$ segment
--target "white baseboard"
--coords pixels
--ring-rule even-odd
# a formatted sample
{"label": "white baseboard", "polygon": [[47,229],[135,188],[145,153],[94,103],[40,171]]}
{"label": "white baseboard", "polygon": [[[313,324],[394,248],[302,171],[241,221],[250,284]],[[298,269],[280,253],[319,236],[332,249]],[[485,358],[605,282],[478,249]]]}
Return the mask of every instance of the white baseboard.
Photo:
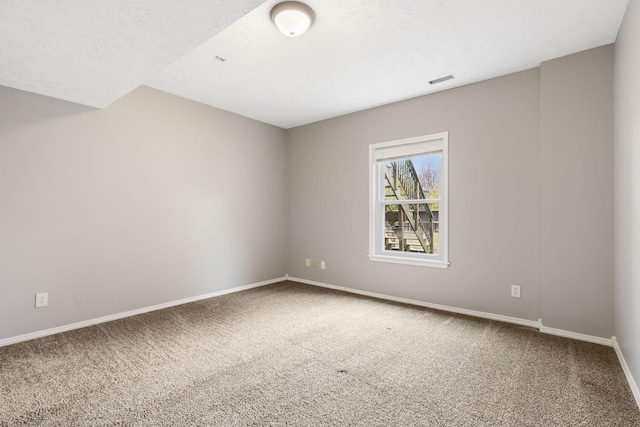
{"label": "white baseboard", "polygon": [[175,306],[223,295],[242,291],[267,285],[283,281],[286,277],[279,278],[255,283],[214,292],[206,294],[151,306],[111,315],[101,317],[48,329],[8,338],[0,339],[0,347],[18,343],[38,338],[85,327],[107,322]]}
{"label": "white baseboard", "polygon": [[506,316],[490,313],[431,303],[415,300],[402,298],[344,287],[303,279],[291,277],[287,276],[289,280],[316,286],[338,290],[371,297],[381,299],[445,311],[493,320],[536,328],[545,333],[608,346],[612,345],[611,339],[602,338],[543,326],[541,320],[536,321]]}
{"label": "white baseboard", "polygon": [[569,338],[577,340],[589,342],[603,345],[611,347],[612,345],[612,340],[610,339],[593,336],[569,331],[543,326],[541,318],[539,321],[540,325],[539,330],[543,333]]}
{"label": "white baseboard", "polygon": [[611,340],[613,346],[626,377],[637,404],[640,410],[640,390],[630,370],[615,336]]}
{"label": "white baseboard", "polygon": [[359,290],[298,278],[288,277],[289,280],[315,286],[333,289],[355,294],[386,300],[445,311],[493,320],[509,323],[532,327],[538,329],[540,325],[538,321],[529,320],[489,313],[443,305],[430,303],[411,299],[401,298],[388,295]]}

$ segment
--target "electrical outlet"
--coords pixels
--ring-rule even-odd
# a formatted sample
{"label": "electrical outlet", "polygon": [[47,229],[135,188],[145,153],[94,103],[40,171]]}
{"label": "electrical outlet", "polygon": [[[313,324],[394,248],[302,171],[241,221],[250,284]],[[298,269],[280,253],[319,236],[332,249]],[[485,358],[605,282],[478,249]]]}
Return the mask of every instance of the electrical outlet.
{"label": "electrical outlet", "polygon": [[317,268],[317,260],[313,260],[313,268]]}
{"label": "electrical outlet", "polygon": [[512,285],[511,288],[511,296],[514,298],[521,298],[521,289],[520,285]]}
{"label": "electrical outlet", "polygon": [[321,261],[320,266],[320,268],[324,270],[326,267],[325,261]]}
{"label": "electrical outlet", "polygon": [[305,261],[305,263],[306,267],[310,267],[310,259],[307,258]]}
{"label": "electrical outlet", "polygon": [[48,293],[37,293],[35,297],[35,308],[46,307],[48,304]]}

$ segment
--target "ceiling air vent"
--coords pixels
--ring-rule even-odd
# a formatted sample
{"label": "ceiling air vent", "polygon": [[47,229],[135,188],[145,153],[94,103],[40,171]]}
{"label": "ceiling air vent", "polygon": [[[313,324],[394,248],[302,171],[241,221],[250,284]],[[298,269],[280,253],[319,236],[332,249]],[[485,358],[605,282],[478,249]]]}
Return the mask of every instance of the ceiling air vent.
{"label": "ceiling air vent", "polygon": [[444,77],[442,77],[428,82],[432,85],[444,82],[455,78],[454,77],[453,75],[449,75]]}

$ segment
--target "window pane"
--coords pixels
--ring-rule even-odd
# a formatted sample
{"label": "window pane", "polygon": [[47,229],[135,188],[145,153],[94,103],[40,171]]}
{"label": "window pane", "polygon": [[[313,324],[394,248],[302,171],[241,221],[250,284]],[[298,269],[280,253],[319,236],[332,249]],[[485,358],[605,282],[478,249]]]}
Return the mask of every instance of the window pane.
{"label": "window pane", "polygon": [[440,250],[440,224],[439,217],[440,219],[439,203],[432,203],[428,205],[431,216],[432,224],[429,225],[433,233],[433,238],[431,241],[433,245],[433,254],[439,254]]}
{"label": "window pane", "polygon": [[391,201],[395,201],[398,200],[397,191],[396,193],[395,189],[388,180],[385,180],[385,200]]}
{"label": "window pane", "polygon": [[440,168],[442,155],[440,152],[411,159],[416,170],[420,183],[427,199],[440,199]]}
{"label": "window pane", "polygon": [[440,196],[440,175],[441,153],[416,156],[410,158],[384,162],[384,169],[385,200],[430,199],[438,199]]}
{"label": "window pane", "polygon": [[433,254],[437,255],[439,251],[439,233],[438,212],[431,209],[438,205],[437,203],[427,204],[391,204],[385,206],[384,237],[384,250],[393,251]]}

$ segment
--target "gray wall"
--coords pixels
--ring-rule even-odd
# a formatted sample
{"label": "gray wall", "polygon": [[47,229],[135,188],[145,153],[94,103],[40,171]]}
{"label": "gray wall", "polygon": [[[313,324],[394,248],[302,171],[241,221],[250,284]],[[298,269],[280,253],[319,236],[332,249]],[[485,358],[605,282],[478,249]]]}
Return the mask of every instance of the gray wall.
{"label": "gray wall", "polygon": [[615,79],[615,242],[616,262],[615,267],[616,289],[615,307],[616,311],[615,326],[615,333],[624,356],[637,384],[640,384],[640,78],[640,4],[636,1],[630,1],[616,44],[615,61],[616,70]]}
{"label": "gray wall", "polygon": [[[295,277],[400,297],[534,320],[538,320],[540,299],[539,69],[535,69],[289,130],[289,236],[287,272]],[[372,143],[444,131],[449,131],[450,241],[450,268],[441,269],[368,261],[368,146]],[[327,270],[305,268],[305,257],[327,261]],[[522,285],[522,299],[510,298],[510,284]]]}
{"label": "gray wall", "polygon": [[543,63],[541,67],[541,111],[542,277],[542,318],[544,326],[609,338],[613,335],[613,297],[613,148],[613,44]]}
{"label": "gray wall", "polygon": [[[605,46],[576,56],[546,63],[543,67],[293,129],[288,132],[289,166],[289,219],[287,272],[295,277],[406,298],[532,320],[542,317],[544,325],[607,338],[613,334],[612,211],[612,46]],[[368,144],[441,131],[449,131],[450,207],[450,266],[447,270],[372,262],[366,258],[368,247]],[[327,270],[304,267],[305,258],[327,260]],[[510,298],[510,284],[522,285],[522,299]],[[559,210],[561,224],[550,221],[554,207]],[[597,225],[598,230],[581,230],[583,224]],[[551,156],[550,150],[557,144],[558,157]]]}
{"label": "gray wall", "polygon": [[[141,86],[105,110],[92,110],[58,100],[0,87],[0,339],[284,276],[285,272],[286,176],[285,134],[284,130]],[[33,309],[35,292],[49,292],[49,308]]]}
{"label": "gray wall", "polygon": [[[285,131],[144,87],[102,111],[0,87],[0,313],[0,339],[98,317],[283,276],[285,272],[295,277],[379,293],[532,320],[542,317],[544,325],[609,338],[613,332],[612,148],[611,137],[612,46],[608,46],[545,63],[542,67]],[[368,261],[368,144],[441,131],[450,132],[450,268],[445,270]],[[631,254],[617,266],[622,288],[618,334],[632,346],[638,329],[626,326],[633,311]],[[49,308],[32,309],[35,292],[50,292]],[[631,138],[618,138],[619,159],[630,160]],[[631,163],[616,190],[631,196]],[[326,271],[304,267],[305,257],[328,262]],[[510,298],[510,284],[522,285],[522,299]],[[630,208],[619,210],[624,225],[633,226]],[[630,134],[628,120],[621,125]],[[638,111],[626,109],[629,118]]]}

